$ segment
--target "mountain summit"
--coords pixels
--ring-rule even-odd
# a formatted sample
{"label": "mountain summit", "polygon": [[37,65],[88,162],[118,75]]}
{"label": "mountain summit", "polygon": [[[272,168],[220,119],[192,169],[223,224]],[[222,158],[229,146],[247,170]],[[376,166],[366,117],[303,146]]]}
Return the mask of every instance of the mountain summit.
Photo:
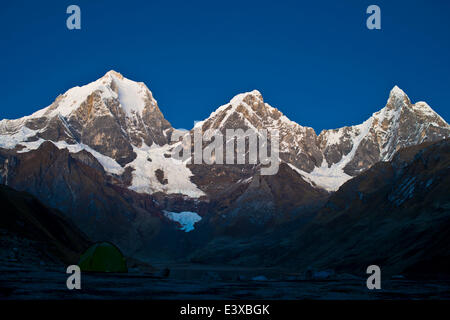
{"label": "mountain summit", "polygon": [[[412,103],[405,93],[396,86],[392,89],[385,106],[360,125],[322,131],[318,136],[312,128],[301,126],[267,103],[260,92],[255,90],[237,95],[216,110],[205,120],[196,124],[196,128],[225,130],[230,129],[273,129],[279,132],[280,163],[278,173],[268,176],[260,175],[258,165],[189,164],[171,157],[171,152],[177,145],[170,141],[174,129],[162,114],[154,97],[145,84],[127,79],[115,71],[110,71],[101,78],[84,86],[72,88],[59,97],[49,106],[21,119],[0,121],[0,182],[21,191],[26,191],[34,195],[47,205],[61,210],[94,240],[110,239],[128,253],[152,251],[155,255],[173,254],[174,249],[186,254],[176,243],[188,244],[170,219],[179,212],[199,214],[198,227],[205,236],[229,231],[235,234],[264,232],[266,227],[289,221],[300,212],[305,213],[321,206],[329,196],[347,181],[362,174],[381,161],[390,161],[398,149],[443,139],[450,137],[450,126],[424,102]],[[162,253],[161,248],[167,248],[168,252]]]}
{"label": "mountain summit", "polygon": [[386,106],[359,125],[328,130],[324,130],[317,136],[312,128],[302,126],[290,120],[277,109],[264,102],[262,94],[256,90],[239,94],[232,98],[229,103],[222,105],[205,120],[196,125],[202,127],[203,131],[210,129],[217,129],[222,131],[226,129],[278,129],[280,140],[280,159],[287,164],[313,185],[331,191],[335,191],[346,181],[366,170],[377,162],[390,160],[395,152],[402,148],[422,143],[426,141],[434,141],[450,137],[450,126],[424,102],[411,103],[409,98],[398,86],[394,86],[389,95]]}
{"label": "mountain summit", "polygon": [[333,176],[337,178],[322,185],[328,189],[335,190],[345,181],[367,169],[377,162],[390,160],[396,151],[402,148],[422,143],[426,141],[437,141],[450,136],[450,126],[424,102],[411,103],[409,97],[396,85],[391,91],[385,107],[375,113],[367,120],[361,124],[354,126],[322,131],[319,136],[319,143],[324,154],[325,160],[320,169],[313,172],[312,178],[316,177]]}
{"label": "mountain summit", "polygon": [[197,124],[202,126],[203,131],[210,129],[217,129],[221,131],[225,129],[242,129],[246,130],[250,129],[257,130],[263,129],[272,130],[278,130],[279,134],[280,158],[288,163],[290,163],[303,170],[310,171],[322,162],[322,155],[319,148],[316,134],[312,128],[302,126],[287,118],[282,112],[265,102],[261,93],[257,89],[253,91],[239,94],[232,98],[229,103],[221,106],[205,120]]}
{"label": "mountain summit", "polygon": [[[0,147],[23,153],[37,149],[44,141],[51,141],[59,148],[66,148],[71,152],[88,151],[99,161],[107,172],[118,175],[131,172],[131,179],[127,180],[131,189],[140,192],[151,193],[159,191],[177,193],[198,197],[202,194],[191,181],[192,172],[182,163],[161,155],[170,150],[170,138],[174,129],[162,114],[152,93],[143,82],[131,81],[112,69],[98,80],[80,87],[74,87],[58,97],[51,105],[28,116],[15,120],[1,120],[0,125]],[[386,106],[359,125],[322,131],[318,136],[312,128],[302,126],[288,119],[282,112],[265,102],[261,93],[256,90],[239,94],[213,112],[208,118],[198,124],[204,131],[211,129],[223,130],[228,129],[278,129],[280,140],[280,159],[314,187],[335,191],[346,181],[366,170],[377,162],[390,160],[395,152],[402,148],[428,141],[440,140],[450,136],[450,126],[424,102],[412,103],[403,90],[396,86],[391,90]],[[209,171],[205,167],[200,175],[204,177]],[[148,157],[160,160],[151,162],[146,160]]]}
{"label": "mountain summit", "polygon": [[133,151],[133,146],[140,146],[144,143],[149,146],[153,144],[163,145],[168,143],[172,127],[162,114],[151,92],[144,83],[131,81],[115,71],[109,71],[103,77],[89,84],[79,87],[74,87],[58,97],[51,105],[28,116],[15,120],[4,120],[0,121],[1,147],[14,147],[19,142],[24,151],[34,149],[47,140],[73,145],[84,145],[105,156],[112,158],[122,166],[130,162],[136,157]]}

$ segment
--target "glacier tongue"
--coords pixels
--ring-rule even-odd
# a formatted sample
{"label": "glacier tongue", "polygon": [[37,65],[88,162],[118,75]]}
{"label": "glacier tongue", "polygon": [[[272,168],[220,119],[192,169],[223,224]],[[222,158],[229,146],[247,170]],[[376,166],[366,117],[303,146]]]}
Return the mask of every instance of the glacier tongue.
{"label": "glacier tongue", "polygon": [[180,230],[187,232],[194,230],[194,225],[202,219],[196,212],[191,212],[187,211],[181,212],[176,212],[164,211],[164,215],[171,220],[177,222],[181,225]]}

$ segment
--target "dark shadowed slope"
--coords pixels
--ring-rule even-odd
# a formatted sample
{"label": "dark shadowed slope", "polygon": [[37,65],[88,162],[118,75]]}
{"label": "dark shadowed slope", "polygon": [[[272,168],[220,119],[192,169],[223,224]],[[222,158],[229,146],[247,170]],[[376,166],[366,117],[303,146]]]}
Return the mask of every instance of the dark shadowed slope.
{"label": "dark shadowed slope", "polygon": [[0,200],[2,207],[0,218],[0,238],[2,263],[13,263],[26,264],[31,267],[36,265],[61,263],[68,264],[73,264],[77,262],[80,254],[90,245],[90,241],[86,237],[74,224],[69,221],[57,210],[46,207],[34,197],[27,193],[23,192],[19,192],[4,185],[0,185]]}
{"label": "dark shadowed slope", "polygon": [[331,268],[344,271],[363,272],[368,265],[377,264],[389,274],[404,273],[415,277],[449,275],[450,263],[450,141],[445,140],[435,143],[429,143],[404,149],[398,152],[390,162],[380,162],[359,176],[349,181],[330,197],[329,201],[308,226],[299,230],[281,262],[292,264],[301,270],[310,267],[319,268]]}
{"label": "dark shadowed slope", "polygon": [[364,275],[367,267],[372,264],[378,264],[386,275],[402,274],[417,278],[421,277],[434,278],[450,275],[450,141],[444,140],[436,143],[428,143],[400,150],[390,162],[380,162],[359,176],[345,183],[337,192],[333,194],[322,208],[314,212],[300,214],[294,221],[280,225],[276,229],[245,240],[226,238],[216,239],[190,257],[193,261],[205,263],[209,261],[227,261],[228,264],[276,267],[298,273],[304,273],[308,270],[321,270],[332,269],[339,273],[348,273]]}

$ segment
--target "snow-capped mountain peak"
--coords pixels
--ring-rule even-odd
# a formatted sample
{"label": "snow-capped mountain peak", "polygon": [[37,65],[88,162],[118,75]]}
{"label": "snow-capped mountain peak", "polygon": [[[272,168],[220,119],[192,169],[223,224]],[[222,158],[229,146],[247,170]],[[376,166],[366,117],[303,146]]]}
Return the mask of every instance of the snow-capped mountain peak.
{"label": "snow-capped mountain peak", "polygon": [[302,126],[290,120],[278,110],[265,102],[260,92],[256,90],[239,94],[233,97],[230,102],[221,106],[206,119],[195,126],[202,126],[204,131],[208,129],[275,129],[279,131],[280,143],[280,159],[294,168],[308,180],[321,187],[331,191],[336,190],[346,181],[367,169],[378,161],[387,161],[401,148],[427,141],[433,141],[450,136],[450,130],[447,123],[424,102],[412,104],[406,93],[396,85],[390,92],[385,107],[376,112],[368,119],[359,125],[330,130],[324,130],[318,137],[313,129]]}
{"label": "snow-capped mountain peak", "polygon": [[102,78],[104,83],[116,93],[120,103],[120,105],[127,115],[130,117],[136,114],[142,115],[142,113],[147,106],[154,108],[157,103],[151,92],[143,82],[135,82],[124,77],[119,73],[111,70]]}
{"label": "snow-capped mountain peak", "polygon": [[105,74],[101,79],[110,77],[114,77],[120,79],[124,79],[124,76],[120,73],[116,71],[111,69],[112,70],[110,70],[106,73]]}
{"label": "snow-capped mountain peak", "polygon": [[234,116],[240,118],[239,124],[244,124],[245,127],[257,128],[259,125],[255,122],[258,122],[264,114],[266,115],[271,112],[275,112],[275,109],[265,103],[261,94],[257,89],[252,91],[238,94],[231,99],[230,102],[219,107],[205,120],[196,124],[197,127],[206,123],[208,123],[207,128],[218,129],[223,129],[224,127],[231,128],[235,126],[227,121],[232,120]]}
{"label": "snow-capped mountain peak", "polygon": [[[66,148],[71,152],[88,151],[101,163],[106,171],[121,176],[128,168],[132,169],[130,186],[137,192],[152,192],[181,193],[192,196],[201,197],[202,193],[191,181],[192,172],[182,163],[174,162],[171,158],[161,154],[168,152],[171,147],[169,143],[173,129],[161,112],[151,92],[144,83],[132,81],[112,69],[97,80],[86,85],[72,88],[60,96],[49,106],[29,116],[14,120],[0,120],[0,148],[13,149],[17,152],[27,152],[38,148],[44,141],[51,141],[59,148]],[[411,103],[405,92],[398,87],[394,86],[384,107],[361,124],[332,130],[323,130],[318,137],[314,130],[291,121],[277,109],[265,102],[261,92],[255,90],[236,95],[227,103],[219,107],[205,120],[196,124],[195,128],[223,130],[227,129],[278,130],[280,159],[293,168],[314,185],[329,190],[335,190],[347,180],[359,174],[377,162],[391,159],[394,153],[403,147],[450,137],[450,126],[425,102]],[[203,168],[200,172],[204,173],[208,170]]]}
{"label": "snow-capped mountain peak", "polygon": [[389,98],[395,97],[398,98],[402,98],[407,95],[406,94],[403,90],[396,85],[391,89],[389,96]]}
{"label": "snow-capped mountain peak", "polygon": [[[309,177],[318,184],[329,190],[335,190],[345,181],[367,169],[378,161],[388,161],[399,149],[427,141],[434,141],[450,137],[450,127],[443,119],[424,102],[419,102],[412,104],[406,93],[397,86],[394,86],[390,93],[385,107],[375,113],[361,125],[354,126],[331,130],[324,130],[319,136],[319,141],[326,163],[315,170]],[[333,180],[327,179],[331,176],[338,178]]]}
{"label": "snow-capped mountain peak", "polygon": [[402,108],[402,107],[406,107],[410,105],[411,103],[406,93],[396,85],[395,85],[391,91],[390,92],[386,105],[389,109],[393,109],[398,110]]}
{"label": "snow-capped mountain peak", "polygon": [[288,126],[293,130],[299,129],[304,132],[305,128],[313,130],[311,128],[304,127],[290,120],[280,111],[264,101],[262,94],[257,90],[241,93],[233,97],[230,102],[219,107],[205,120],[198,123],[196,126],[203,125],[208,129],[239,128],[244,129],[248,128],[255,129],[279,129]]}
{"label": "snow-capped mountain peak", "polygon": [[279,135],[279,144],[280,158],[304,170],[311,171],[316,165],[320,165],[322,160],[322,156],[317,143],[317,136],[313,128],[302,126],[291,120],[276,108],[265,102],[261,92],[257,90],[249,91],[237,95],[232,98],[229,103],[223,105],[216,109],[207,119],[196,124],[196,128],[201,126],[203,130],[214,129],[221,131],[228,129],[259,130],[264,129],[269,130],[277,130]]}
{"label": "snow-capped mountain peak", "polygon": [[[111,70],[102,77],[95,81],[81,87],[77,86],[71,89],[56,99],[52,105],[45,109],[46,111],[37,115],[43,115],[49,117],[53,116],[58,113],[65,117],[69,116],[80,107],[83,102],[94,93],[99,95],[103,99],[107,99],[118,100],[119,105],[127,117],[132,117],[137,115],[141,115],[145,108],[154,108],[156,105],[156,101],[150,91],[144,83],[130,80],[126,78],[119,73]],[[104,112],[109,112],[105,108]]]}
{"label": "snow-capped mountain peak", "polygon": [[164,156],[169,146],[170,136],[173,129],[160,111],[152,94],[145,84],[127,79],[119,73],[111,70],[102,77],[86,85],[72,88],[61,95],[49,106],[29,116],[16,120],[2,120],[0,124],[0,148],[15,149],[19,153],[27,152],[37,149],[46,141],[50,141],[60,149],[67,149],[71,154],[85,150],[97,159],[107,173],[121,175],[126,171],[132,175],[129,188],[137,192],[150,193],[156,192],[179,193],[196,198],[204,194],[189,180],[192,174],[184,164]]}
{"label": "snow-capped mountain peak", "polygon": [[0,124],[1,146],[11,148],[20,147],[23,151],[35,149],[43,142],[47,140],[74,145],[82,144],[103,155],[109,157],[123,166],[133,160],[136,156],[133,150],[133,146],[140,147],[144,144],[150,146],[154,144],[163,145],[168,142],[172,128],[160,111],[156,101],[144,83],[140,82],[135,82],[126,78],[119,73],[111,70],[102,77],[86,85],[73,87],[57,97],[51,105],[28,116],[15,120],[2,120]]}

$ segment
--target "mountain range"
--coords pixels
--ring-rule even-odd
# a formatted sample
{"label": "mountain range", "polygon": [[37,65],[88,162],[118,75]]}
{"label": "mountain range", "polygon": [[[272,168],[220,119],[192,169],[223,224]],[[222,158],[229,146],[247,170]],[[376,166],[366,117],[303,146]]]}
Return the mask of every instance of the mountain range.
{"label": "mountain range", "polygon": [[[411,245],[396,228],[404,228],[413,235],[423,232],[444,232],[448,226],[448,141],[450,126],[425,102],[412,103],[406,94],[396,86],[390,92],[385,106],[361,124],[323,131],[317,135],[315,131],[288,119],[281,111],[265,102],[258,90],[237,95],[194,126],[203,130],[216,129],[223,132],[227,129],[276,129],[279,133],[280,168],[274,176],[260,175],[260,165],[194,164],[172,158],[171,153],[179,142],[171,142],[172,135],[179,132],[164,117],[152,93],[145,84],[127,79],[115,71],[110,71],[101,78],[84,86],[72,88],[56,98],[50,106],[19,119],[0,121],[0,182],[17,190],[30,192],[46,205],[59,210],[94,241],[110,240],[129,256],[149,261],[173,259],[237,263],[294,265],[305,270],[308,266],[346,268],[337,255],[351,252],[368,229],[374,232],[373,240],[405,242],[397,251],[407,255],[406,245]],[[449,254],[432,246],[443,241],[437,234],[438,239],[427,238],[418,243],[434,255],[430,258],[413,252],[408,263],[395,263],[394,272],[424,269],[421,264],[428,258],[445,266]],[[370,262],[365,255],[356,253],[346,260]],[[377,253],[379,261],[391,261],[381,253]],[[367,243],[360,250],[378,250]],[[370,229],[380,224],[380,235]],[[390,219],[395,220],[387,228],[384,224]],[[392,211],[399,219],[386,216]],[[340,243],[337,250],[329,243]],[[306,255],[299,259],[299,248]],[[316,239],[328,239],[326,244]],[[193,134],[193,130],[182,134]]]}

